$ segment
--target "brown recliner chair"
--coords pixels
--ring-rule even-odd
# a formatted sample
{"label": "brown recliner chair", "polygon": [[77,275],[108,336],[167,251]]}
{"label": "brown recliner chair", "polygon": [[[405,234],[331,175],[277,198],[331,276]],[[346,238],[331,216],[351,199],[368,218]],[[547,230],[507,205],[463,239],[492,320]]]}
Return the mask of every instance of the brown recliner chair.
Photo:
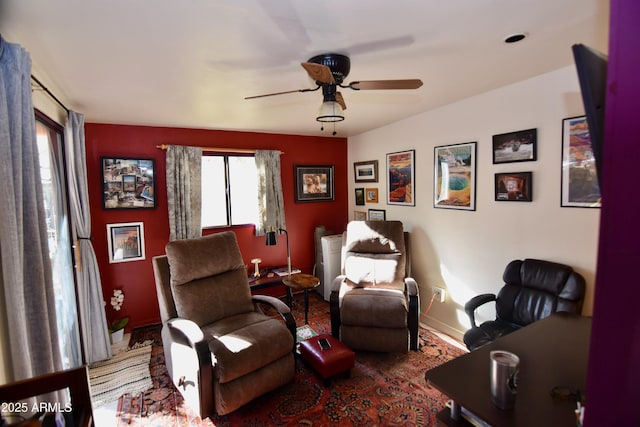
{"label": "brown recliner chair", "polygon": [[343,234],[342,263],[342,274],[334,279],[330,299],[330,307],[332,334],[353,349],[384,352],[405,352],[418,349],[419,294],[417,283],[411,276],[411,263],[409,247],[409,234],[404,231],[402,223],[398,221],[352,221],[347,225],[347,229]]}
{"label": "brown recliner chair", "polygon": [[[464,309],[470,320],[472,327],[464,335],[463,340],[469,350],[473,350],[498,338],[536,321],[540,320],[556,312],[567,312],[580,315],[582,309],[586,280],[569,266],[553,262],[534,259],[512,260],[507,266],[503,274],[504,285],[497,295],[491,294],[482,294],[474,297],[466,303]],[[481,305],[495,301],[496,319],[477,325],[474,312]]]}
{"label": "brown recliner chair", "polygon": [[[162,322],[162,337],[167,368],[172,379],[190,407],[203,418],[214,414],[223,415],[231,412],[257,397],[285,384],[293,379],[295,370],[294,351],[296,324],[290,310],[285,303],[271,296],[251,295],[246,268],[233,232],[224,232],[200,238],[174,241],[167,244],[166,255],[152,258]],[[259,303],[270,304],[284,320],[264,314],[259,307]]]}

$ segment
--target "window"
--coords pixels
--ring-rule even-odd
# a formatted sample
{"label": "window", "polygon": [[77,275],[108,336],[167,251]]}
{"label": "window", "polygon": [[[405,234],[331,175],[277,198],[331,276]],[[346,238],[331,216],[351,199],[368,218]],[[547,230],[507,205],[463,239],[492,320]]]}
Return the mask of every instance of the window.
{"label": "window", "polygon": [[254,156],[220,155],[202,155],[202,228],[208,227],[255,224],[258,217],[258,202],[257,173]]}

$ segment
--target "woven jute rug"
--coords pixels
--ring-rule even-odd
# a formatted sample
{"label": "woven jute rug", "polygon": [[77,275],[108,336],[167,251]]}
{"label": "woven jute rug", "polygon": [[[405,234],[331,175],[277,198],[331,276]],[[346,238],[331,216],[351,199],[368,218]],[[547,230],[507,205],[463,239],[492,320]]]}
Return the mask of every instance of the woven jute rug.
{"label": "woven jute rug", "polygon": [[152,342],[148,341],[131,347],[108,360],[96,363],[89,367],[89,378],[93,407],[97,408],[107,403],[118,400],[123,395],[128,394],[135,395],[153,387],[149,366],[151,356]]}

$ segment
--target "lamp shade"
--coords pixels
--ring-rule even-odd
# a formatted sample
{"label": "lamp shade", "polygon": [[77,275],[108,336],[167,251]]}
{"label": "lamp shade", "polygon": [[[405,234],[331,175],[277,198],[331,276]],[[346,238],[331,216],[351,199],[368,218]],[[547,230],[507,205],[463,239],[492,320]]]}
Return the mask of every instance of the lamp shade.
{"label": "lamp shade", "polygon": [[276,245],[277,243],[276,231],[268,231],[266,234],[266,236],[265,245],[270,246]]}
{"label": "lamp shade", "polygon": [[319,112],[316,120],[320,122],[337,122],[342,121],[345,119],[343,110],[341,106],[338,102],[334,101],[326,101],[321,104]]}

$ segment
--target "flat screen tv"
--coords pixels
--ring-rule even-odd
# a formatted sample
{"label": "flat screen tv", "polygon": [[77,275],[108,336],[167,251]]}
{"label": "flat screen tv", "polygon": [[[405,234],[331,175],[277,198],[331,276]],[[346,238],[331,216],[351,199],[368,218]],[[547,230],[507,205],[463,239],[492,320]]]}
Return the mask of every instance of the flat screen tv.
{"label": "flat screen tv", "polygon": [[578,76],[591,142],[593,154],[595,159],[598,181],[602,184],[603,149],[604,137],[604,123],[607,77],[607,57],[603,54],[593,49],[581,44],[574,44],[572,47],[573,54]]}

